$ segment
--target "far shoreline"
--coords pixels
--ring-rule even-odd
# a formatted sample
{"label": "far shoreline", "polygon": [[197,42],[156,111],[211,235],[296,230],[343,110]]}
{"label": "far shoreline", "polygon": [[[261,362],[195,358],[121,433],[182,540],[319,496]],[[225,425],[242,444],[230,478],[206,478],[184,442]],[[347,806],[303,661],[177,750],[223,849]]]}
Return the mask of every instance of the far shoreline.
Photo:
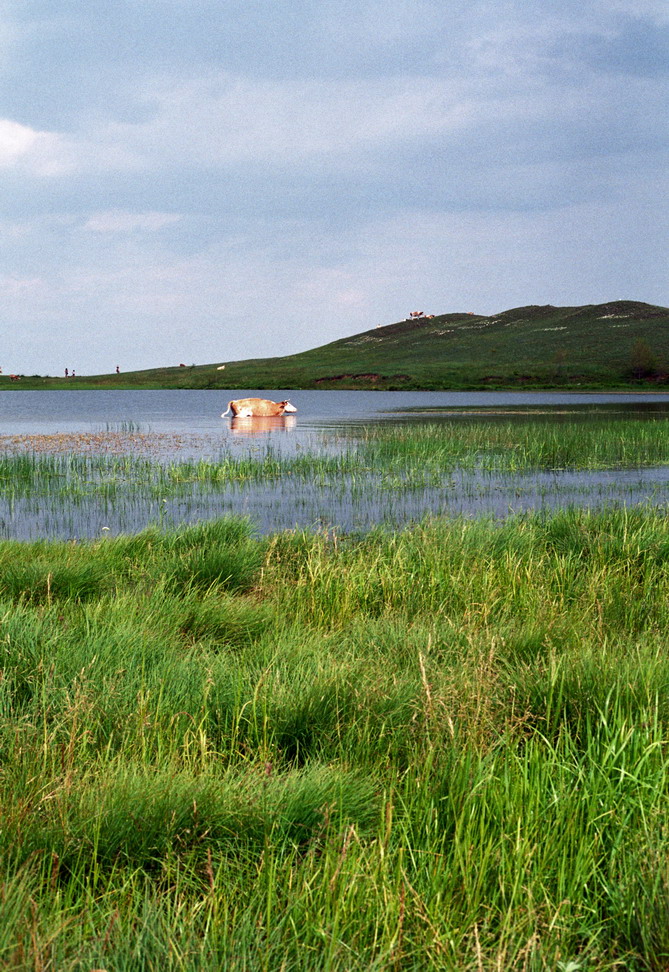
{"label": "far shoreline", "polygon": [[513,383],[490,386],[481,384],[440,387],[384,387],[365,385],[328,388],[280,384],[269,386],[248,384],[225,387],[205,387],[201,385],[140,383],[134,384],[100,382],[100,376],[71,380],[48,378],[22,377],[20,381],[6,379],[0,375],[0,391],[12,392],[33,391],[55,392],[82,391],[94,392],[171,391],[210,391],[221,394],[245,391],[265,391],[269,396],[275,391],[328,393],[333,391],[355,392],[452,393],[557,393],[567,395],[592,394],[625,395],[629,394],[669,396],[669,384],[637,384],[607,386],[596,383],[582,383],[577,385]]}

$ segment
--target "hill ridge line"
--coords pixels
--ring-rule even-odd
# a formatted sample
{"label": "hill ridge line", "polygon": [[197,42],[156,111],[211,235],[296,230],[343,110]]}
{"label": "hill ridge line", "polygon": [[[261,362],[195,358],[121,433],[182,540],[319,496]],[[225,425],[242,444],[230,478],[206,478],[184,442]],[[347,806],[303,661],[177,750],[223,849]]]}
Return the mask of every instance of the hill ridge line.
{"label": "hill ridge line", "polygon": [[58,378],[38,376],[0,376],[0,389],[167,388],[245,390],[350,388],[432,390],[542,388],[608,389],[617,388],[650,388],[669,391],[669,308],[640,301],[621,299],[586,305],[526,305],[487,315],[461,311],[415,318],[379,325],[304,351],[274,357],[216,361],[203,365],[172,365],[124,373]]}

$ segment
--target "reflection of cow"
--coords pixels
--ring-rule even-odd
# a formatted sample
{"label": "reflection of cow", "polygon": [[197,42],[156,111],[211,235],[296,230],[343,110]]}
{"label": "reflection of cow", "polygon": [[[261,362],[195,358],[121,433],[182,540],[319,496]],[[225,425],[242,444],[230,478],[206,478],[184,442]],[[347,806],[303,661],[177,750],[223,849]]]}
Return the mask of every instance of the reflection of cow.
{"label": "reflection of cow", "polygon": [[282,416],[249,417],[233,416],[230,420],[230,428],[233,435],[250,437],[261,435],[265,435],[270,432],[290,430],[296,428],[296,416],[287,414]]}
{"label": "reflection of cow", "polygon": [[293,413],[298,410],[287,400],[277,403],[270,400],[255,398],[247,398],[238,400],[231,400],[228,405],[226,412],[222,413],[222,418],[231,411],[233,416],[246,417],[254,417],[281,416],[287,413]]}

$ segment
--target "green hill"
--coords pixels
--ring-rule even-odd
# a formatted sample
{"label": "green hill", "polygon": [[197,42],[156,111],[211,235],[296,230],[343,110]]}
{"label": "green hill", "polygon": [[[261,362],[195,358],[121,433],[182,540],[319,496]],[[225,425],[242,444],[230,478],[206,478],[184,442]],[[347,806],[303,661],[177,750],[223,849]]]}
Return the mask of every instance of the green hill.
{"label": "green hill", "polygon": [[0,387],[45,388],[193,388],[452,389],[580,386],[593,388],[653,386],[669,386],[669,309],[640,302],[624,300],[578,307],[530,306],[517,308],[490,316],[462,313],[449,314],[381,326],[299,354],[280,357],[214,363],[200,366],[160,368],[117,375],[106,375],[69,379],[23,378],[21,382],[10,382],[6,375]]}

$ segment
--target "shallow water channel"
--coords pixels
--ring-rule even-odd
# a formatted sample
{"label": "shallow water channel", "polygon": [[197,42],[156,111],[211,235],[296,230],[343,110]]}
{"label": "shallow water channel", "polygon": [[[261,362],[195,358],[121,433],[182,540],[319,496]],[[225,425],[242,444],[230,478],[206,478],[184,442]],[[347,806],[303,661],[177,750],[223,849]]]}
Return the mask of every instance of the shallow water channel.
{"label": "shallow water channel", "polygon": [[[541,393],[230,391],[91,392],[0,392],[0,457],[9,457],[0,485],[0,537],[26,539],[45,537],[71,539],[133,532],[153,523],[171,525],[230,513],[248,515],[261,533],[293,527],[363,531],[378,523],[392,528],[429,515],[500,516],[531,509],[669,502],[669,465],[587,470],[544,468],[508,473],[453,465],[437,477],[407,479],[388,468],[335,469],[324,460],[364,450],[365,436],[373,428],[410,427],[452,428],[451,423],[529,422],[562,426],[626,418],[643,423],[668,421],[669,396]],[[275,420],[235,420],[220,417],[230,398],[254,395],[280,400],[287,397],[298,407],[297,415]],[[188,463],[191,470],[199,461],[228,470],[220,476],[166,476],[164,470]],[[234,475],[234,466],[249,458],[268,467],[263,475]],[[303,456],[323,458],[304,469],[298,466]],[[20,473],[13,457],[23,457],[29,465]]]}

